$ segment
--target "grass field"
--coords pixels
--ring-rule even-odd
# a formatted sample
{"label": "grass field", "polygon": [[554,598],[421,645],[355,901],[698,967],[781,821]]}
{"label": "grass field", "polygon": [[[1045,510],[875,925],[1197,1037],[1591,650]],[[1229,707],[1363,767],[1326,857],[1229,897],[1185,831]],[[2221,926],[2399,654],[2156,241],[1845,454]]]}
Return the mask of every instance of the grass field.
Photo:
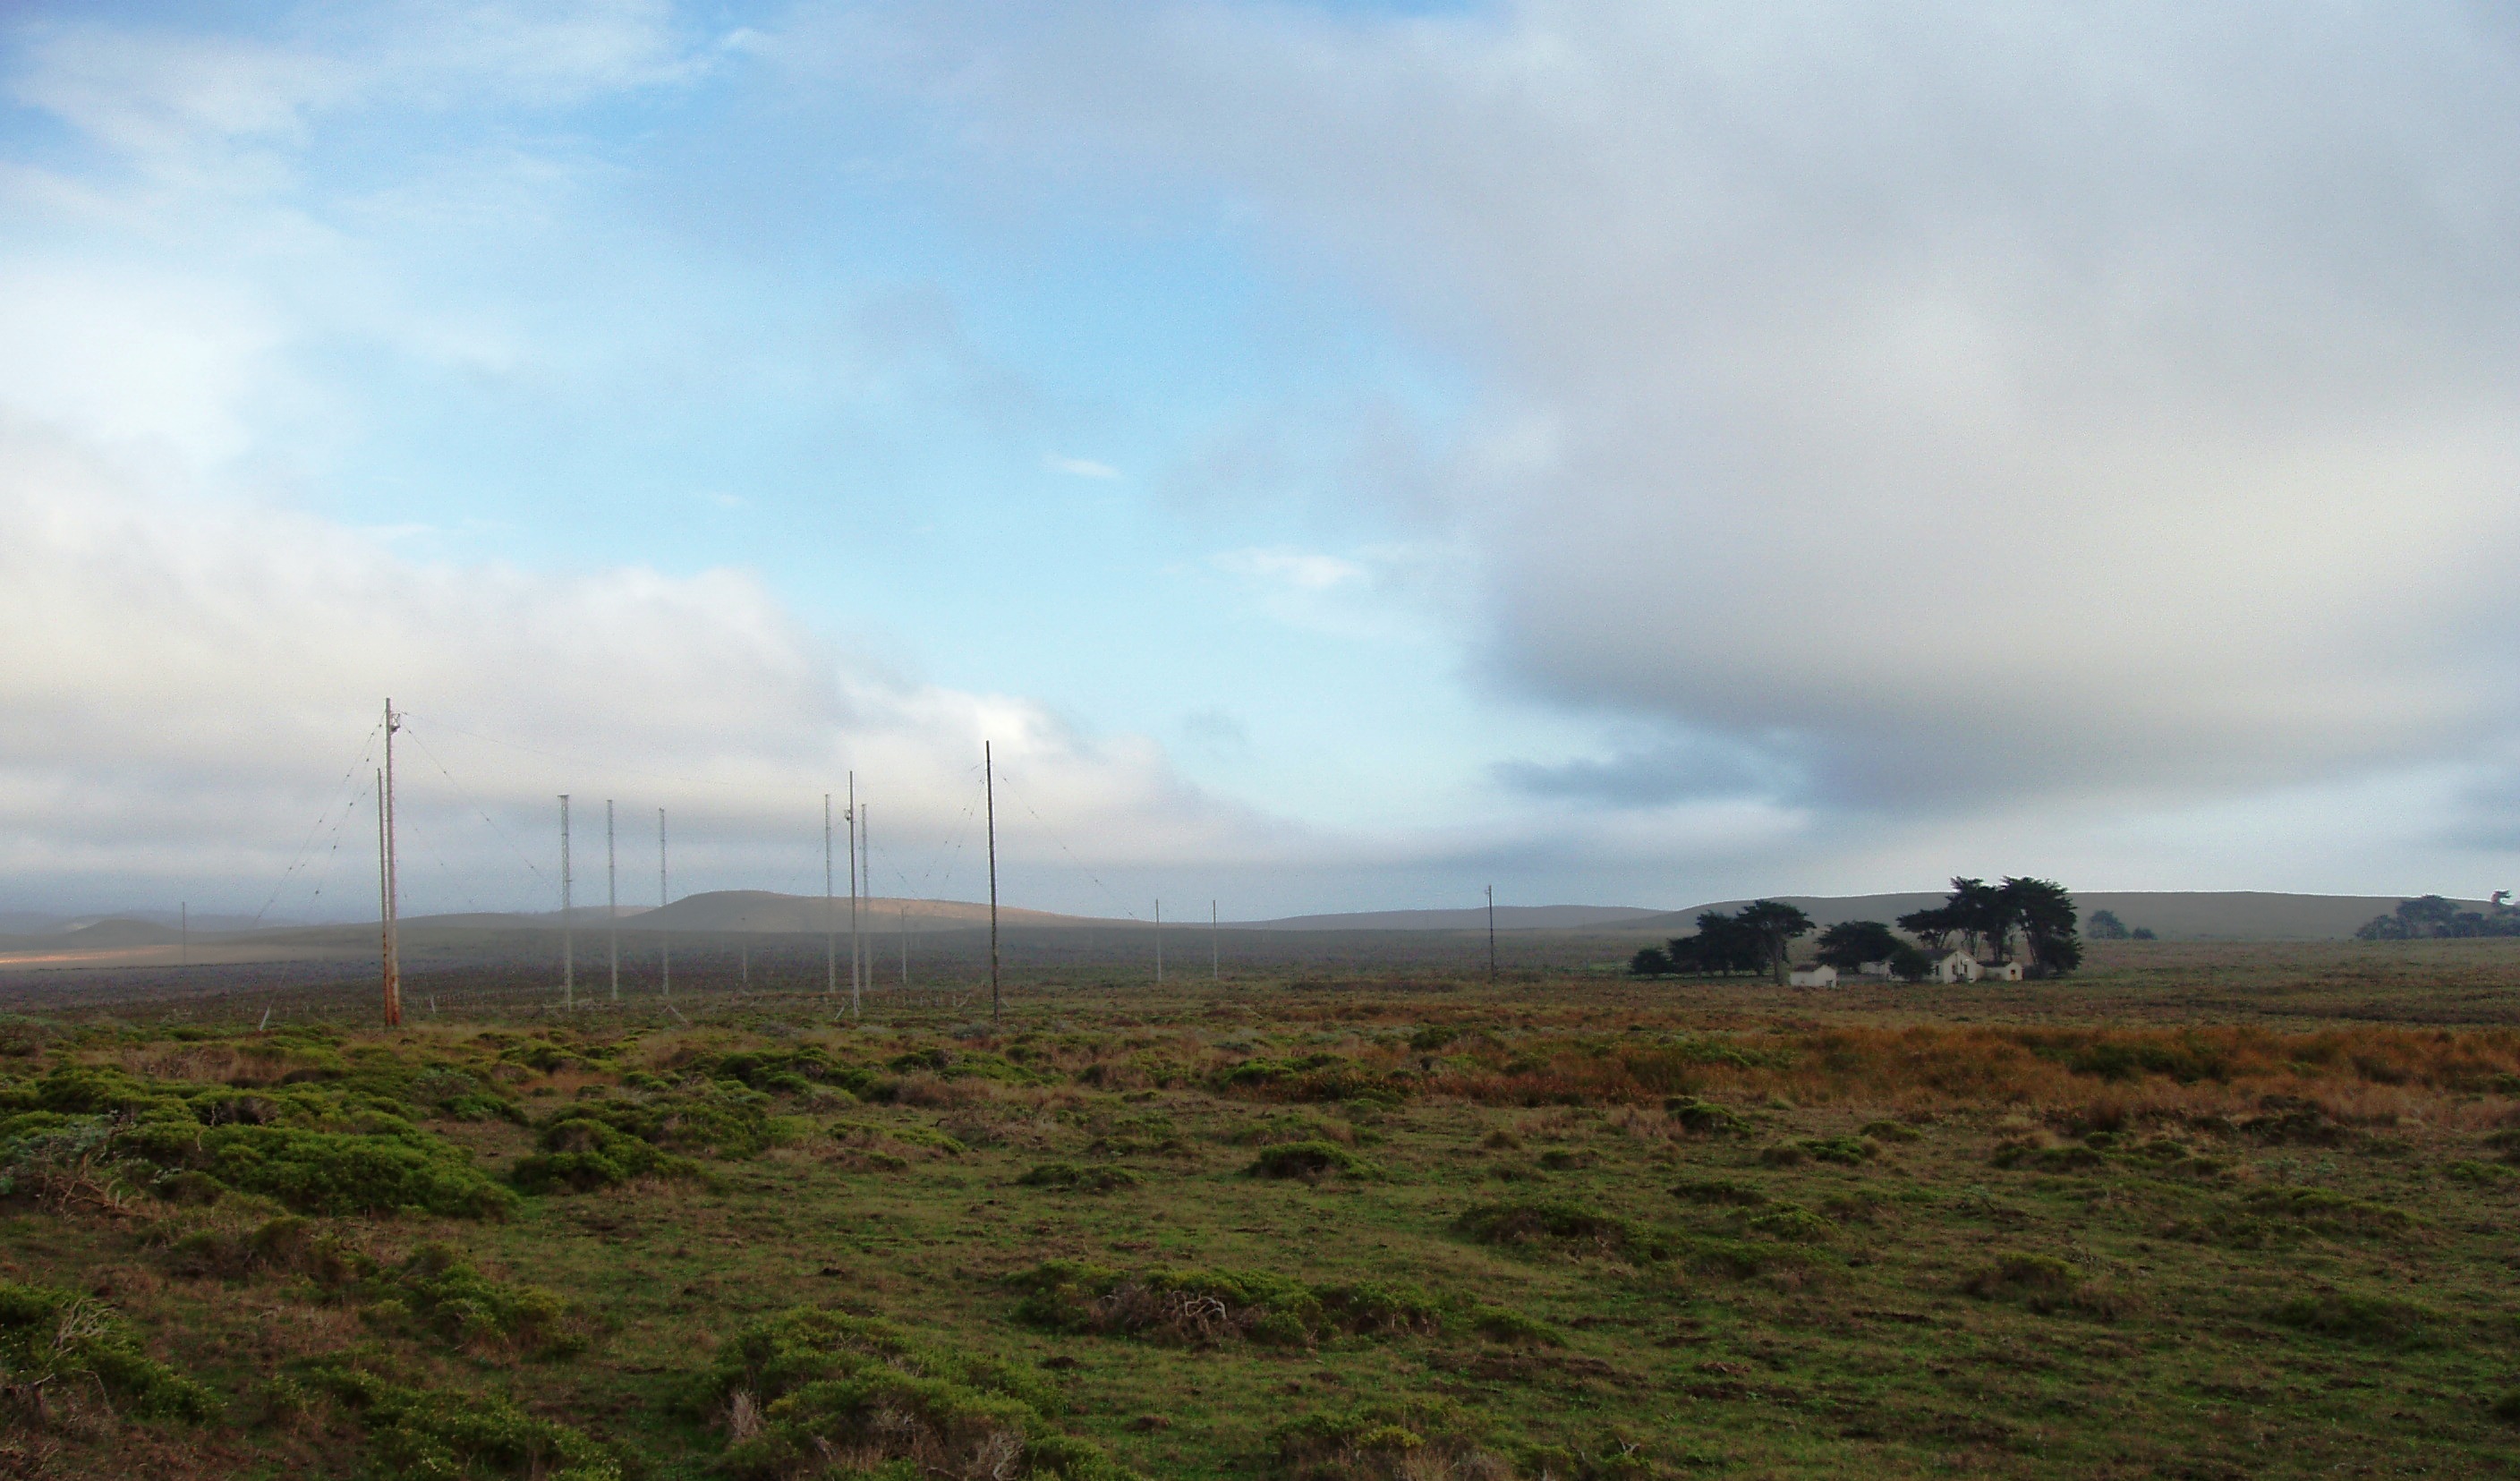
{"label": "grass field", "polygon": [[485,992],[390,1035],[315,985],[132,995],[22,984],[0,1034],[0,1385],[7,1403],[0,1474],[72,1476],[1276,1476],[1302,1477],[2496,1475],[2520,1469],[2520,1309],[2512,1299],[2520,1185],[2520,942],[2094,947],[2094,970],[2069,983],[1813,994],[1739,982],[1642,986],[1576,969],[1487,981],[1395,967],[1153,988],[1072,966],[1022,987],[996,1027],[963,982],[838,1022],[819,996],[703,991],[578,1010]]}

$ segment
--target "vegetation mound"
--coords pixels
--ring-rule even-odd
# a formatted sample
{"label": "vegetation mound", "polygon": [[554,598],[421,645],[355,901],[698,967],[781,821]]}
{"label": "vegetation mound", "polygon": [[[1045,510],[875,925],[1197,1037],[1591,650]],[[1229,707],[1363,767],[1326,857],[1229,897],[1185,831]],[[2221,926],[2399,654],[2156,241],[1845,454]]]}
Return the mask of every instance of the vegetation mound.
{"label": "vegetation mound", "polygon": [[1442,1399],[1427,1399],[1406,1404],[1367,1406],[1339,1414],[1307,1415],[1281,1426],[1271,1437],[1275,1459],[1286,1474],[1304,1481],[1411,1481],[1423,1477],[1508,1477],[1514,1472],[1505,1459],[1484,1448],[1486,1426],[1466,1411]]}
{"label": "vegetation mound", "polygon": [[1273,1178],[1315,1178],[1329,1175],[1357,1178],[1372,1177],[1375,1170],[1347,1147],[1328,1141],[1309,1140],[1265,1145],[1245,1171],[1250,1176]]}
{"label": "vegetation mound", "polygon": [[1022,1186],[1087,1192],[1106,1192],[1138,1185],[1142,1180],[1136,1172],[1124,1167],[1064,1162],[1050,1162],[1033,1167],[1015,1180]]}
{"label": "vegetation mound", "polygon": [[1131,1477],[1095,1445],[1060,1433],[1045,1415],[1057,1405],[1050,1388],[1027,1369],[921,1340],[888,1323],[816,1309],[798,1309],[739,1330],[698,1384],[698,1404],[725,1426],[729,1443],[720,1463],[726,1475],[765,1480],[836,1471],[936,1475],[1124,1481]]}
{"label": "vegetation mound", "polygon": [[0,1281],[0,1393],[40,1423],[56,1405],[88,1389],[99,1389],[125,1412],[140,1416],[204,1420],[214,1415],[220,1407],[209,1390],[146,1355],[114,1310],[94,1297],[49,1287]]}
{"label": "vegetation mound", "polygon": [[1012,1279],[1027,1294],[1017,1310],[1018,1319],[1050,1330],[1136,1335],[1199,1345],[1234,1339],[1307,1346],[1335,1335],[1383,1335],[1440,1330],[1447,1317],[1444,1306],[1416,1286],[1379,1282],[1312,1285],[1287,1278],[1257,1274],[1172,1269],[1126,1272],[1074,1262],[1048,1262]]}
{"label": "vegetation mound", "polygon": [[412,1388],[339,1361],[307,1366],[275,1399],[301,1402],[318,1394],[348,1410],[365,1428],[368,1447],[382,1473],[404,1477],[463,1477],[488,1475],[546,1481],[621,1481],[622,1468],[609,1451],[575,1428],[534,1416],[496,1395]]}
{"label": "vegetation mound", "polygon": [[1552,1247],[1566,1253],[1602,1255],[1642,1262],[1667,1258],[1674,1248],[1668,1237],[1635,1223],[1572,1201],[1545,1200],[1498,1202],[1473,1206],[1455,1221],[1455,1230],[1479,1242],[1503,1246]]}

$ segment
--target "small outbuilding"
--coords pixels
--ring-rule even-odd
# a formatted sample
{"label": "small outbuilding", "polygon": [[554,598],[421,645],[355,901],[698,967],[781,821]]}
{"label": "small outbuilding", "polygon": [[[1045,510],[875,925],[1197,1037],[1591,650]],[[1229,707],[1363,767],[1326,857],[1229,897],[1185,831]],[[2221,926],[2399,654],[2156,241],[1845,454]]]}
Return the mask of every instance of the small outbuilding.
{"label": "small outbuilding", "polygon": [[2023,965],[2017,962],[2003,962],[1985,965],[1982,971],[1985,977],[1992,980],[2016,982],[2024,980]]}
{"label": "small outbuilding", "polygon": [[1832,987],[1838,984],[1838,974],[1836,968],[1827,965],[1818,965],[1813,966],[1793,968],[1789,974],[1789,985],[1801,987]]}

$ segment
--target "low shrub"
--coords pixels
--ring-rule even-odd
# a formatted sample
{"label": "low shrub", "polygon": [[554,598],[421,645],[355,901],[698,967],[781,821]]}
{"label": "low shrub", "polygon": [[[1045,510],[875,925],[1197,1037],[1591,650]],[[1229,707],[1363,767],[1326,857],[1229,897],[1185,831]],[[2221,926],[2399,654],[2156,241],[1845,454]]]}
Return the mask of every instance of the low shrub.
{"label": "low shrub", "polygon": [[1142,1181],[1137,1173],[1124,1167],[1091,1164],[1082,1165],[1066,1162],[1052,1162],[1033,1167],[1015,1181],[1022,1186],[1087,1192],[1107,1192],[1136,1185]]}
{"label": "low shrub", "polygon": [[1478,1242],[1507,1246],[1549,1246],[1570,1253],[1605,1255],[1641,1262],[1664,1259],[1670,1251],[1669,1241],[1656,1232],[1579,1203],[1552,1201],[1513,1201],[1477,1205],[1465,1211],[1453,1224],[1458,1232]]}
{"label": "low shrub", "polygon": [[1838,1234],[1838,1226],[1830,1219],[1797,1204],[1783,1203],[1747,1218],[1744,1228],[1755,1236],[1786,1243],[1820,1243],[1833,1239]]}
{"label": "low shrub", "polygon": [[770,1096],[735,1084],[714,1081],[706,1090],[631,1099],[612,1099],[575,1103],[555,1113],[545,1125],[546,1136],[562,1123],[576,1121],[599,1124],[669,1152],[723,1159],[752,1158],[795,1129],[769,1115]]}
{"label": "low shrub", "polygon": [[1901,1144],[1921,1141],[1922,1133],[1915,1128],[1903,1122],[1889,1119],[1878,1119],[1866,1123],[1857,1134],[1882,1143]]}
{"label": "low shrub", "polygon": [[1559,1347],[1565,1344],[1564,1336],[1552,1326],[1508,1309],[1496,1307],[1483,1307],[1474,1312],[1469,1321],[1469,1328],[1479,1335],[1507,1345]]}
{"label": "low shrub", "polygon": [[2280,1305],[2272,1314],[2273,1320],[2287,1326],[2338,1340],[2382,1347],[2413,1347],[2427,1344],[2437,1317],[2422,1307],[2390,1299],[2329,1290],[2301,1294]]}
{"label": "low shrub", "polygon": [[1315,1140],[1278,1144],[1263,1147],[1251,1165],[1245,1169],[1246,1175],[1271,1178],[1317,1178],[1328,1174],[1361,1179],[1374,1175],[1372,1166],[1349,1149],[1334,1143]]}
{"label": "low shrub", "polygon": [[968,1355],[916,1338],[888,1323],[814,1309],[800,1309],[743,1327],[721,1349],[716,1362],[695,1384],[696,1406],[726,1423],[729,1443],[719,1466],[727,1475],[763,1481],[832,1470],[916,1475],[986,1476],[1000,1481],[1055,1477],[1069,1481],[1132,1481],[1132,1476],[1093,1444],[1059,1433],[1045,1415],[1056,1404],[1046,1384],[1022,1366]]}
{"label": "low shrub", "polygon": [[1845,1165],[1855,1165],[1876,1158],[1881,1150],[1879,1144],[1867,1136],[1846,1136],[1842,1137],[1794,1139],[1778,1143],[1762,1149],[1761,1161],[1772,1166],[1792,1166],[1810,1160]]}
{"label": "low shrub", "polygon": [[1261,1274],[1172,1269],[1126,1272],[1075,1262],[1054,1260],[1012,1279],[1027,1294],[1017,1309],[1018,1320],[1053,1330],[1147,1336],[1197,1345],[1236,1340],[1308,1346],[1332,1336],[1436,1331],[1447,1320],[1444,1306],[1415,1286],[1374,1282],[1312,1285],[1291,1279]]}
{"label": "low shrub", "polygon": [[572,1427],[535,1417],[496,1395],[411,1388],[333,1359],[306,1366],[292,1378],[298,1387],[327,1395],[359,1419],[365,1429],[368,1448],[383,1473],[408,1477],[509,1476],[543,1481],[621,1481],[622,1467],[607,1448]]}
{"label": "low shrub", "polygon": [[142,1416],[202,1420],[213,1417],[221,1407],[208,1389],[146,1355],[114,1310],[91,1296],[49,1287],[0,1281],[0,1393],[40,1422],[49,1416],[53,1404],[90,1386],[100,1390],[126,1413]]}
{"label": "low shrub", "polygon": [[2064,1306],[2084,1281],[2081,1273],[2069,1263],[2056,1257],[2034,1253],[2013,1252],[2000,1255],[1993,1263],[1968,1273],[1959,1282],[1963,1293],[1982,1299],[2016,1299],[2035,1311],[2048,1312]]}
{"label": "low shrub", "polygon": [[1506,1459],[1484,1449],[1486,1426],[1457,1405],[1436,1398],[1401,1404],[1370,1406],[1334,1414],[1312,1414],[1282,1425],[1270,1438],[1276,1461],[1295,1481],[1409,1481],[1424,1477],[1503,1477],[1513,1473]]}
{"label": "low shrub", "polygon": [[601,1119],[564,1113],[545,1126],[538,1138],[538,1151],[519,1160],[509,1176],[517,1187],[530,1193],[544,1194],[592,1191],[648,1177],[699,1177],[699,1164],[688,1158],[674,1155]]}
{"label": "low shrub", "polygon": [[1674,1096],[1663,1100],[1663,1110],[1688,1132],[1699,1135],[1747,1136],[1752,1128],[1746,1118],[1720,1104],[1689,1096]]}
{"label": "low shrub", "polygon": [[2410,1231],[2415,1221],[2406,1210],[2315,1188],[2273,1188],[2254,1190],[2246,1200],[2252,1211],[2265,1218],[2323,1234],[2385,1237]]}
{"label": "low shrub", "polygon": [[168,1264],[175,1275],[191,1279],[240,1279],[260,1273],[304,1276],[325,1289],[337,1289],[374,1271],[375,1260],[301,1215],[280,1215],[251,1228],[220,1226],[193,1230],[178,1236],[167,1246]]}
{"label": "low shrub", "polygon": [[367,1132],[311,1131],[289,1126],[237,1124],[208,1127],[170,1120],[144,1121],[117,1136],[116,1146],[168,1178],[181,1171],[199,1172],[230,1189],[268,1197],[299,1213],[326,1215],[375,1214],[410,1211],[457,1218],[497,1218],[513,1208],[513,1195],[476,1167],[463,1148],[403,1122],[379,1116]]}
{"label": "low shrub", "polygon": [[1756,1207],[1769,1202],[1768,1195],[1757,1188],[1726,1180],[1688,1180],[1672,1187],[1668,1191],[1684,1202],[1740,1207]]}
{"label": "low shrub", "polygon": [[362,1282],[362,1291],[377,1298],[367,1314],[372,1324],[408,1324],[464,1349],[519,1352],[548,1357],[576,1352],[585,1345],[582,1335],[571,1329],[569,1305],[555,1293],[539,1287],[509,1284],[484,1276],[447,1245],[427,1243],[391,1270],[380,1270]]}

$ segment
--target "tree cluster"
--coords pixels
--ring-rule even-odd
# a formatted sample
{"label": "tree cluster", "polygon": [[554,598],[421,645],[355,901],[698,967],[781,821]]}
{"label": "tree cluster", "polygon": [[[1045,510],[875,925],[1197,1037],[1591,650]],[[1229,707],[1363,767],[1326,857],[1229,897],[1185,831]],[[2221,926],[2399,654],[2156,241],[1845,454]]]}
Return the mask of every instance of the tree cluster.
{"label": "tree cluster", "polygon": [[2477,937],[2520,935],[2520,911],[2508,903],[2508,892],[2497,891],[2485,912],[2462,911],[2456,903],[2436,894],[2401,902],[2392,913],[2377,916],[2356,931],[2356,938],[2368,941]]}
{"label": "tree cluster", "polygon": [[[1913,941],[1879,921],[1841,921],[1819,934],[1817,960],[1841,971],[1854,971],[1870,963],[1887,963],[1892,976],[1914,982],[1931,974],[1935,957],[1958,946],[1978,959],[1991,950],[1999,961],[2010,960],[2017,946],[2032,976],[2062,975],[2080,966],[2082,956],[2077,908],[2064,888],[2051,880],[2006,876],[1994,886],[1975,878],[1956,878],[1945,904],[1900,917],[1898,924]],[[1629,969],[1639,976],[1766,973],[1784,983],[1791,942],[1814,931],[1815,923],[1801,909],[1780,901],[1758,900],[1736,912],[1707,911],[1696,917],[1696,933],[1636,952]]]}
{"label": "tree cluster", "polygon": [[1816,926],[1806,912],[1785,902],[1759,899],[1735,913],[1709,911],[1697,915],[1695,935],[1671,939],[1664,948],[1642,948],[1631,962],[1631,971],[1638,975],[1769,973],[1780,984],[1785,981],[1791,941],[1811,932]]}
{"label": "tree cluster", "polygon": [[2006,876],[1995,885],[1976,878],[1955,877],[1945,905],[1901,916],[1897,923],[1933,951],[1949,950],[1957,941],[1970,956],[1983,959],[1990,950],[1997,961],[2011,961],[2016,940],[2029,970],[2036,975],[2063,975],[2080,966],[2082,956],[2077,908],[2061,883],[2030,877]]}

